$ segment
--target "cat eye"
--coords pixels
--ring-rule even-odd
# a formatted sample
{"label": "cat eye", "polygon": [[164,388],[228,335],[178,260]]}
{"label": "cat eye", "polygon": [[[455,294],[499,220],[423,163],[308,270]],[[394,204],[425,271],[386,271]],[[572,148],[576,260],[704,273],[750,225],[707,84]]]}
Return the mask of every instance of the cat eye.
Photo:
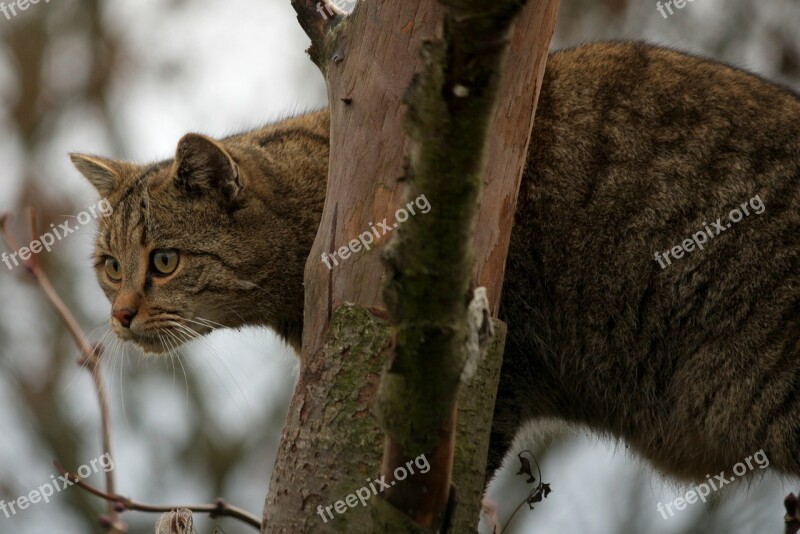
{"label": "cat eye", "polygon": [[121,268],[119,262],[115,258],[111,257],[107,257],[105,260],[105,271],[107,275],[111,280],[116,281],[120,281],[122,277]]}
{"label": "cat eye", "polygon": [[175,250],[169,249],[161,249],[153,251],[152,262],[153,266],[157,272],[157,274],[166,275],[173,273],[178,265],[178,254]]}

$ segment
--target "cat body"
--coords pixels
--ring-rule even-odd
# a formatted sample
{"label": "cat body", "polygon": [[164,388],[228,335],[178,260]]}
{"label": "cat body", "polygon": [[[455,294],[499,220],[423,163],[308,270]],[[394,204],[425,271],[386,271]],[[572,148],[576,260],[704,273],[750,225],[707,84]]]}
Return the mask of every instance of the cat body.
{"label": "cat body", "polygon": [[[584,47],[551,56],[545,75],[511,240],[500,312],[509,329],[493,431],[493,443],[508,443],[521,420],[548,415],[575,422],[624,440],[661,470],[688,480],[729,469],[763,448],[775,468],[800,475],[800,422],[794,412],[800,407],[800,199],[800,98],[786,89],[718,63],[643,45],[614,44]],[[492,466],[500,463],[502,447],[492,445]],[[693,239],[701,232],[708,237],[701,251]]]}
{"label": "cat body", "polygon": [[[776,469],[800,476],[798,401],[800,365],[800,99],[788,89],[718,63],[638,43],[600,43],[551,54],[546,71],[512,232],[500,313],[509,330],[493,425],[489,467],[496,468],[523,423],[542,417],[567,420],[622,439],[661,470],[681,478],[698,479],[729,468],[762,448]],[[298,348],[302,330],[303,272],[323,207],[328,161],[329,113],[320,111],[218,141],[191,133],[181,140],[174,160],[143,166],[75,154],[72,160],[114,207],[114,214],[100,222],[96,251],[98,278],[112,303],[114,331],[151,351],[160,352],[181,341],[219,326],[268,325]]]}

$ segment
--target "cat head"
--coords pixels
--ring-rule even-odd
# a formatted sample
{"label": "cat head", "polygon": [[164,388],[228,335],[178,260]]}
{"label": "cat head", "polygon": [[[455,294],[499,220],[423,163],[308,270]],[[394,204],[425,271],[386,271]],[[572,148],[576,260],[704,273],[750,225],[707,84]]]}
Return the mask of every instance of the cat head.
{"label": "cat head", "polygon": [[[327,160],[327,143],[322,149],[307,136],[283,136],[261,131],[220,141],[198,134],[188,134],[179,141],[174,159],[148,166],[71,153],[72,162],[114,209],[110,215],[100,219],[93,257],[96,276],[111,305],[110,326],[119,338],[135,343],[147,353],[163,353],[216,328],[268,325],[297,347],[302,326],[303,269],[321,213]],[[273,142],[261,142],[266,134]]]}

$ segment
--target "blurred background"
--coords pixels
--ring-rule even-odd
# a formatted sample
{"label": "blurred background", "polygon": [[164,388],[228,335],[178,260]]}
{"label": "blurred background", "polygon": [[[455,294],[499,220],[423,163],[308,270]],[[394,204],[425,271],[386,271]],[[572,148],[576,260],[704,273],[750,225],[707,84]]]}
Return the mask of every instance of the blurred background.
{"label": "blurred background", "polygon": [[[24,209],[30,205],[38,209],[40,228],[70,220],[99,199],[71,165],[66,153],[79,151],[145,162],[171,157],[178,138],[189,130],[220,137],[325,105],[323,78],[303,53],[308,43],[287,0],[43,0],[10,18],[0,12],[0,209],[16,215],[12,228],[22,243],[30,241]],[[217,495],[260,516],[280,431],[297,372],[291,352],[269,331],[219,332],[183,348],[179,361],[138,358],[136,351],[117,353],[103,366],[112,411],[114,455],[118,492],[144,502],[169,504],[213,502]],[[50,481],[55,458],[72,470],[102,455],[98,410],[89,373],[76,364],[78,353],[47,301],[23,269],[0,266],[0,497],[9,502]],[[688,489],[664,481],[619,445],[581,434],[537,454],[545,477],[555,492],[532,512],[525,505],[506,532],[553,533],[782,533],[784,496],[800,484],[781,481],[765,470],[765,477],[748,484],[728,485],[708,504],[695,504],[665,521],[655,507],[679,497]],[[694,0],[665,20],[652,0],[562,0],[554,49],[600,39],[642,39],[718,58],[800,88],[800,6],[796,0]],[[52,252],[37,257],[90,337],[98,340],[106,331],[109,304],[97,285],[89,262],[94,228],[89,224],[55,245]],[[57,494],[49,504],[37,503],[9,518],[0,515],[0,533],[100,533],[96,518],[105,511],[103,503],[73,486]],[[525,486],[509,474],[495,486],[502,522],[525,496]],[[197,532],[253,532],[232,520],[213,521],[196,516]],[[123,515],[132,532],[151,532],[157,516],[133,512]],[[103,487],[101,472],[89,478],[94,485]]]}

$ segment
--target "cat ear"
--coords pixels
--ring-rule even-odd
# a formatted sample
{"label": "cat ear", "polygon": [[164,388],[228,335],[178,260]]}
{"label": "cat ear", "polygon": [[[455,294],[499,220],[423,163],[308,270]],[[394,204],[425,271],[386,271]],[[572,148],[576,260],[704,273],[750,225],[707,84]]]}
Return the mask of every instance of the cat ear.
{"label": "cat ear", "polygon": [[106,158],[74,153],[70,153],[70,158],[77,170],[82,173],[104,198],[115,190],[120,182],[122,174],[127,164]]}
{"label": "cat ear", "polygon": [[218,195],[225,203],[232,203],[241,193],[243,186],[238,167],[231,156],[224,147],[212,139],[199,134],[187,134],[179,141],[175,159],[175,185],[180,189],[192,195],[201,194]]}

